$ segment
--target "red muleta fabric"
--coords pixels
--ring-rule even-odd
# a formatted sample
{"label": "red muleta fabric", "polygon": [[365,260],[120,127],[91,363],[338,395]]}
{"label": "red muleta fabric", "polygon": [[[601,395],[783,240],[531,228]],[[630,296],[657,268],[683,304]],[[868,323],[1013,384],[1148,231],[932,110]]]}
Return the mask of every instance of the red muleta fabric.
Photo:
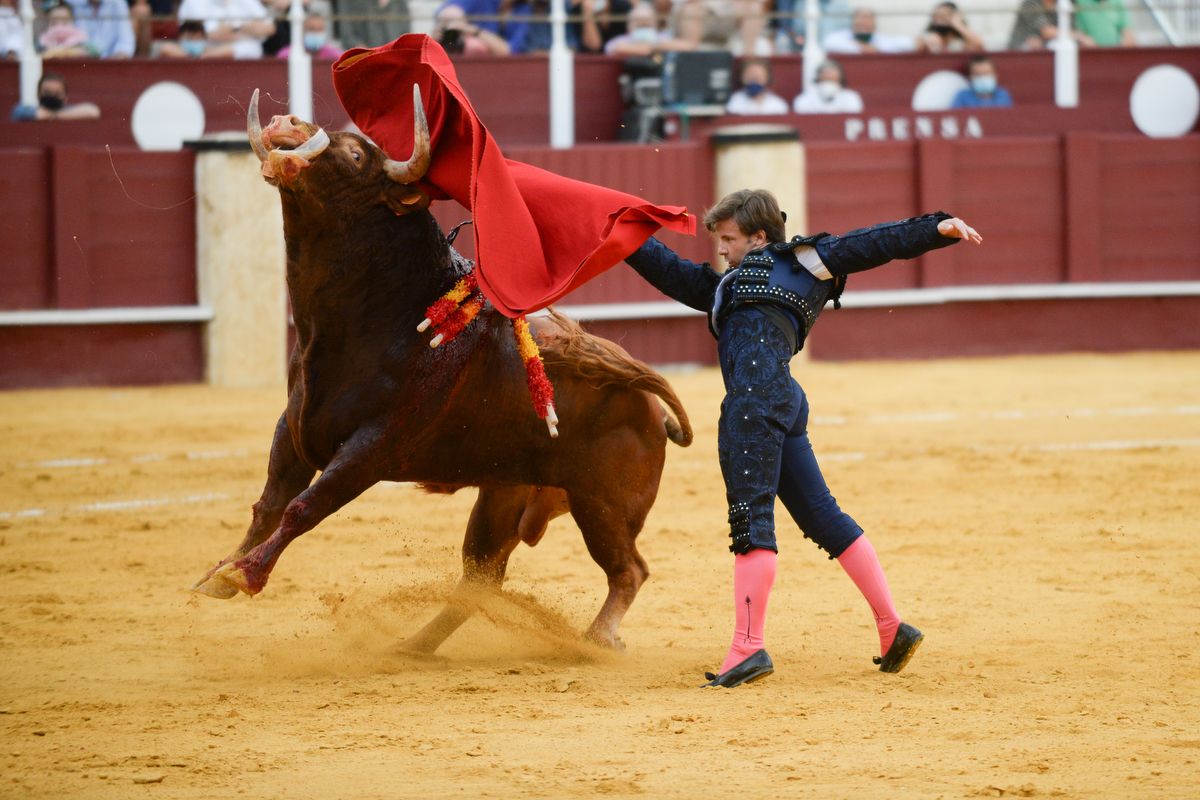
{"label": "red muleta fabric", "polygon": [[479,285],[493,305],[510,318],[541,309],[623,260],[661,227],[694,235],[696,219],[682,207],[653,205],[633,195],[563,177],[505,157],[475,113],[443,48],[425,34],[408,34],[380,48],[348,50],[333,66],[334,86],[353,122],[393,158],[408,159],[413,147],[412,84],[419,84],[431,133],[432,164],[419,186],[435,199],[453,198],[472,212]]}

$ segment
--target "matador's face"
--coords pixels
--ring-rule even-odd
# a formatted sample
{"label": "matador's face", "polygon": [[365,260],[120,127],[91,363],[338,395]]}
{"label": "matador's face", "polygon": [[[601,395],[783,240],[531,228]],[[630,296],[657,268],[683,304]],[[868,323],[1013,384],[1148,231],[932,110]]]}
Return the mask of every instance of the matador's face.
{"label": "matador's face", "polygon": [[732,217],[718,222],[711,233],[717,243],[719,256],[725,259],[728,270],[737,267],[748,252],[764,247],[768,243],[765,232],[761,230],[749,235],[742,232],[737,223]]}

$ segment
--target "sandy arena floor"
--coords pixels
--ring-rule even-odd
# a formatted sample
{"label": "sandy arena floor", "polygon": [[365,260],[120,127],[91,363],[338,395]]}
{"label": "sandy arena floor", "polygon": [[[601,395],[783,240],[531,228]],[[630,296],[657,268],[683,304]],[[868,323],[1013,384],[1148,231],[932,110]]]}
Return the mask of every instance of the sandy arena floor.
{"label": "sandy arena floor", "polygon": [[505,593],[428,660],[396,655],[391,648],[431,617],[459,573],[458,548],[474,492],[433,498],[406,486],[379,485],[287,550],[262,596],[221,601],[190,595],[189,585],[239,542],[265,475],[266,451],[283,392],[178,388],[0,393],[0,797],[143,798],[656,797],[943,797],[1194,798],[1200,787],[1200,353],[794,366],[814,405],[813,437],[836,496],[871,534],[903,614],[928,634],[924,645],[904,674],[880,675],[870,662],[876,640],[868,608],[839,569],[782,522],[782,553],[767,635],[778,672],[764,681],[734,690],[699,690],[700,673],[718,664],[729,637],[731,572],[714,438],[721,379],[711,370],[670,375],[697,427],[697,444],[669,452],[664,488],[639,542],[653,573],[624,623],[625,656],[596,651],[578,639],[603,598],[604,581],[568,518],[554,523],[542,544],[515,552]]}

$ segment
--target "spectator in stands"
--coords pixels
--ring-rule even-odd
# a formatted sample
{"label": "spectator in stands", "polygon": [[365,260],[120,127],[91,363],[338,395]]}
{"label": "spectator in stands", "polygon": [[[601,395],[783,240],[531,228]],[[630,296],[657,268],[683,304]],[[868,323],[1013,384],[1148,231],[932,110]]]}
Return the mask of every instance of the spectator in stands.
{"label": "spectator in stands", "polygon": [[15,8],[16,0],[0,0],[0,58],[11,60],[18,59],[23,45],[23,24]]}
{"label": "spectator in stands", "polygon": [[179,22],[176,18],[177,0],[130,0],[130,15],[135,35],[135,54],[139,56],[151,56],[156,54],[160,42],[175,41],[178,37]]}
{"label": "spectator in stands", "polygon": [[1075,23],[1080,33],[1090,38],[1095,45],[1103,47],[1126,46],[1136,46],[1136,42],[1125,5],[1123,0],[1075,0]]}
{"label": "spectator in stands", "polygon": [[765,0],[674,0],[675,10],[674,27],[679,38],[691,44],[693,48],[720,49],[731,49],[734,53],[750,56],[771,54],[771,46],[764,36],[770,3]]}
{"label": "spectator in stands", "polygon": [[[776,34],[774,39],[776,55],[781,55],[793,52],[799,52],[803,47],[807,30],[805,0],[774,0]],[[845,28],[850,25],[852,13],[848,0],[818,0],[819,14],[817,29],[817,40],[822,43],[826,36],[834,30]]]}
{"label": "spectator in stands", "polygon": [[381,46],[410,31],[410,16],[408,0],[336,0],[336,37],[345,48],[364,47],[371,48]]}
{"label": "spectator in stands", "polygon": [[768,115],[787,114],[789,110],[787,102],[770,90],[772,77],[768,62],[761,59],[746,59],[743,64],[741,74],[741,89],[730,96],[726,106],[726,111],[731,114],[746,115]]}
{"label": "spectator in stands", "polygon": [[214,54],[227,55],[237,59],[252,59],[261,58],[263,54],[262,43],[275,31],[275,22],[259,0],[183,0],[178,9],[178,18],[181,22],[187,20],[199,20],[203,22],[209,43],[207,50]]}
{"label": "spectator in stands", "polygon": [[798,114],[821,113],[862,113],[864,106],[861,96],[854,90],[847,88],[844,70],[840,64],[832,60],[827,60],[818,67],[816,78],[811,87],[796,97],[793,102],[793,111]]}
{"label": "spectator in stands", "polygon": [[675,50],[695,50],[695,44],[682,38],[676,38],[667,30],[659,30],[655,7],[649,2],[642,1],[636,4],[630,12],[627,23],[628,32],[611,40],[605,47],[605,54],[626,57],[633,56],[649,56],[656,52]]}
{"label": "spectator in stands", "polygon": [[861,7],[853,11],[850,28],[831,31],[824,39],[823,46],[828,53],[845,54],[890,53],[911,52],[914,48],[914,42],[911,38],[889,35],[878,32],[876,14],[872,9]]}
{"label": "spectator in stands", "polygon": [[571,0],[567,10],[569,17],[579,17],[581,21],[569,23],[577,49],[584,52],[602,53],[608,42],[628,32],[625,20],[633,6],[630,0]]}
{"label": "spectator in stands", "polygon": [[69,0],[78,26],[86,33],[89,45],[102,58],[128,58],[134,56],[135,46],[134,32],[130,17],[130,8],[126,0]]}
{"label": "spectator in stands", "polygon": [[503,38],[508,45],[510,52],[515,52],[517,43],[523,43],[526,32],[526,20],[531,10],[526,0],[446,0],[435,15],[435,20],[449,7],[458,7],[470,24],[476,28],[494,33]]}
{"label": "spectator in stands", "polygon": [[994,64],[987,56],[980,55],[971,59],[967,72],[969,87],[959,91],[951,102],[951,108],[1004,107],[1012,107],[1012,100],[1009,92],[999,85]]}
{"label": "spectator in stands", "polygon": [[[547,53],[552,46],[553,34],[552,27],[548,19],[551,12],[551,0],[523,0],[513,4],[510,10],[510,18],[505,24],[505,33],[513,54]],[[574,50],[578,42],[573,40],[573,30],[568,26],[566,30],[567,46]]]}
{"label": "spectator in stands", "polygon": [[512,49],[506,39],[496,30],[469,21],[463,8],[456,4],[446,4],[437,12],[431,37],[438,41],[449,54],[470,56],[479,55],[509,55]]}
{"label": "spectator in stands", "polygon": [[43,59],[93,57],[97,52],[89,46],[87,33],[75,23],[74,10],[65,0],[50,7],[47,12],[47,28],[38,39]]}
{"label": "spectator in stands", "polygon": [[93,103],[88,102],[75,104],[67,104],[67,88],[65,78],[60,74],[50,72],[44,73],[38,84],[38,106],[17,105],[13,110],[11,116],[12,121],[93,120],[100,117],[100,109]]}
{"label": "spectator in stands", "polygon": [[985,48],[982,37],[969,27],[963,15],[955,2],[939,2],[932,11],[929,23],[925,32],[916,38],[916,51],[923,53],[968,52],[982,52]]}
{"label": "spectator in stands", "polygon": [[[268,10],[272,14],[275,25],[275,30],[263,43],[263,51],[265,56],[275,57],[291,43],[291,23],[290,18],[291,0],[266,0]],[[306,20],[313,15],[319,15],[325,18],[327,23],[326,31],[331,27],[328,23],[332,13],[332,7],[327,0],[301,0]]]}
{"label": "spectator in stands", "polygon": [[[262,0],[274,22],[274,31],[263,41],[262,46],[264,57],[274,57],[291,42],[291,27],[289,17],[291,0]],[[309,13],[309,2],[303,2],[306,14]]]}
{"label": "spectator in stands", "polygon": [[203,58],[232,57],[232,51],[231,47],[215,48],[210,48],[203,22],[188,20],[178,26],[177,36],[175,42],[162,42],[157,44],[155,55],[166,58]]}
{"label": "spectator in stands", "polygon": [[[343,53],[342,49],[330,41],[328,33],[330,23],[324,15],[317,13],[310,13],[305,18],[303,25],[303,46],[314,59],[335,60]],[[280,58],[286,58],[290,55],[291,45],[287,45],[276,54]]]}
{"label": "spectator in stands", "polygon": [[[1051,47],[1058,35],[1057,0],[1022,0],[1018,10],[1008,49],[1035,50]],[[1094,45],[1090,37],[1078,30],[1073,29],[1071,35],[1081,47]]]}

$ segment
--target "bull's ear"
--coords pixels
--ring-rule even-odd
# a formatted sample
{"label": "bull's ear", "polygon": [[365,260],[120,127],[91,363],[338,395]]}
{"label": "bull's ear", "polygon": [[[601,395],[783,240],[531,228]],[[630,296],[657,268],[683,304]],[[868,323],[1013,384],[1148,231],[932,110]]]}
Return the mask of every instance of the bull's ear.
{"label": "bull's ear", "polygon": [[414,185],[390,183],[384,191],[384,201],[398,215],[409,214],[427,208],[430,204],[430,199]]}

